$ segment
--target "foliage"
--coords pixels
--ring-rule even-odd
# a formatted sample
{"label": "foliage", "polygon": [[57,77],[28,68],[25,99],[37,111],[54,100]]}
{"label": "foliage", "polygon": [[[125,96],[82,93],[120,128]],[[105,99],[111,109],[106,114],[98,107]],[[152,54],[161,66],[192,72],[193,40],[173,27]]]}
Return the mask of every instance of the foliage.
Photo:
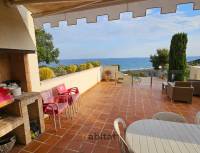
{"label": "foliage", "polygon": [[130,70],[126,71],[125,74],[128,74],[130,76],[134,76],[135,72],[134,72]]}
{"label": "foliage", "polygon": [[87,68],[86,64],[80,64],[78,67],[78,71],[82,71],[87,69]]}
{"label": "foliage", "polygon": [[168,63],[169,52],[168,49],[162,48],[164,49],[157,49],[157,54],[153,55],[150,56],[150,60],[152,63],[152,67],[153,65],[154,69],[157,69],[155,70],[159,69],[159,67],[160,65],[163,69]]}
{"label": "foliage", "polygon": [[144,72],[139,72],[139,77],[145,77],[145,76]]}
{"label": "foliage", "polygon": [[52,68],[56,76],[61,76],[66,74],[65,66],[64,65],[60,65],[56,67],[54,67]]}
{"label": "foliage", "polygon": [[86,68],[89,69],[94,67],[93,64],[92,65],[89,61],[87,64],[86,62]]}
{"label": "foliage", "polygon": [[39,65],[39,68],[45,67],[49,67],[50,66],[44,65]]}
{"label": "foliage", "polygon": [[160,66],[165,67],[166,65],[167,63],[168,65],[169,57],[169,50],[164,48],[165,49],[158,49],[157,52],[159,58],[159,62]]}
{"label": "foliage", "polygon": [[157,69],[158,71],[159,67],[160,63],[159,65],[159,59],[158,55],[151,55],[150,58],[150,62],[152,62],[152,65],[156,71]]}
{"label": "foliage", "polygon": [[78,67],[77,65],[67,65],[69,66],[65,66],[67,67],[65,68],[68,74],[69,73],[73,73],[77,71]]}
{"label": "foliage", "polygon": [[172,37],[170,49],[169,58],[169,64],[168,77],[168,81],[183,81],[185,77],[186,69],[186,52],[187,44],[188,40],[187,35],[186,33],[177,33]]}
{"label": "foliage", "polygon": [[187,63],[190,65],[195,66],[200,65],[200,59],[196,59],[198,60],[194,60]]}
{"label": "foliage", "polygon": [[48,33],[47,33],[42,29],[35,31],[36,37],[37,48],[38,62],[41,63],[43,62],[47,64],[54,62],[58,63],[58,60],[59,52],[58,48],[54,48],[52,35]]}
{"label": "foliage", "polygon": [[[82,71],[88,69],[93,68],[95,64],[96,66],[101,63],[94,61],[96,62],[91,61],[93,62],[89,62],[78,65],[72,64],[73,65],[64,66],[66,65],[61,65],[54,67],[47,66],[45,65],[41,65],[39,66],[40,72],[41,80],[44,80],[52,78],[52,77],[65,75],[71,73],[77,72],[78,71]],[[50,73],[52,72],[53,74],[51,75]],[[51,72],[48,71],[50,70]]]}
{"label": "foliage", "polygon": [[146,77],[145,73],[143,72],[137,72],[131,71],[127,71],[128,75],[132,76],[133,77]]}
{"label": "foliage", "polygon": [[168,72],[169,64],[166,64],[163,69],[164,69],[165,72],[166,70],[166,74]]}
{"label": "foliage", "polygon": [[188,80],[190,77],[190,66],[187,64],[185,72],[185,80]]}
{"label": "foliage", "polygon": [[39,69],[40,78],[41,82],[43,80],[50,79],[54,77],[55,77],[55,75],[52,69],[51,69],[47,67],[43,67]]}
{"label": "foliage", "polygon": [[90,62],[93,66],[94,67],[98,67],[102,64],[98,61],[90,61],[89,64]]}

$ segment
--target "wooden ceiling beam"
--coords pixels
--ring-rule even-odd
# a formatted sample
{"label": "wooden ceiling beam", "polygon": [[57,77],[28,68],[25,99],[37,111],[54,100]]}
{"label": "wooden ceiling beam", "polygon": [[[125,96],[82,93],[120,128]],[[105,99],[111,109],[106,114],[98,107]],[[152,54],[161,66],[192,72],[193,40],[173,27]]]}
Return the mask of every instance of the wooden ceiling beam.
{"label": "wooden ceiling beam", "polygon": [[9,0],[11,4],[18,5],[32,4],[36,4],[49,3],[59,3],[66,2],[73,3],[82,2],[86,2],[95,1],[93,0]]}
{"label": "wooden ceiling beam", "polygon": [[81,9],[85,7],[89,7],[94,5],[102,1],[103,0],[94,0],[96,1],[85,3],[87,4],[80,4],[80,3],[73,7],[67,9],[65,8],[60,8],[57,10],[50,11],[39,13],[32,14],[33,17],[37,17],[53,14],[57,14],[62,13],[75,11]]}
{"label": "wooden ceiling beam", "polygon": [[[82,4],[76,4],[78,5],[73,7],[66,9],[68,8],[60,8],[57,10],[49,11],[38,13],[33,13],[32,16],[37,18],[38,17],[54,14],[58,14],[62,13],[73,12],[79,10],[77,11],[85,10],[89,9],[102,7],[107,6],[120,4],[124,3],[128,3],[126,1],[122,0],[111,0],[107,2],[102,2],[102,0],[97,0],[93,2],[89,2],[86,4],[80,5]],[[140,0],[134,0],[137,1],[142,1]]]}

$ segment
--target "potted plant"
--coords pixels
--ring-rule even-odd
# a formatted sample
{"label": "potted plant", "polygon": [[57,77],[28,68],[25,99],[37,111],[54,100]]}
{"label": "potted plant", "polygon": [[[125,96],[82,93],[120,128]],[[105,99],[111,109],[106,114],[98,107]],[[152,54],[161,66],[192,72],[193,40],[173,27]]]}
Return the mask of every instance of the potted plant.
{"label": "potted plant", "polygon": [[109,70],[107,70],[103,73],[106,74],[104,76],[106,81],[110,81],[112,74],[113,73]]}

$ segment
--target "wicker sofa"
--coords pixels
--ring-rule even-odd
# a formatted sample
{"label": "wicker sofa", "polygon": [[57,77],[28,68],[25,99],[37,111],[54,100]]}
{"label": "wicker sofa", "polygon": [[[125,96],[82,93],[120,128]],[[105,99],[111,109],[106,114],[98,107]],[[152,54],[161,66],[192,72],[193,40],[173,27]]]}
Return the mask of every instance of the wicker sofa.
{"label": "wicker sofa", "polygon": [[180,101],[185,102],[192,103],[192,100],[194,88],[192,87],[191,82],[188,82],[178,81],[174,83],[168,82],[167,90],[167,94],[169,98],[173,101]]}
{"label": "wicker sofa", "polygon": [[193,95],[196,96],[200,96],[200,80],[189,80],[187,81],[191,82],[192,86],[194,87],[194,91]]}

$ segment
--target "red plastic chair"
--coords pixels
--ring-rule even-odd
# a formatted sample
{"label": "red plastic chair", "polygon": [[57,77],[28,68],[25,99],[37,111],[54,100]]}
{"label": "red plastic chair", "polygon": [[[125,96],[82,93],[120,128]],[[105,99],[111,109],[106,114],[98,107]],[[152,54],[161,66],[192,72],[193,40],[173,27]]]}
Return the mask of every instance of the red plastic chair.
{"label": "red plastic chair", "polygon": [[54,117],[53,118],[53,119],[55,130],[57,130],[56,117],[58,117],[59,127],[61,128],[60,114],[64,112],[64,111],[66,112],[69,105],[68,106],[68,102],[66,102],[60,103],[60,97],[57,97],[53,96],[53,94],[52,90],[48,90],[41,92],[41,96],[43,101],[43,109],[44,113],[49,115]]}
{"label": "red plastic chair", "polygon": [[78,112],[79,103],[81,102],[78,103],[80,94],[79,93],[79,89],[76,87],[71,88],[67,89],[66,88],[64,84],[62,84],[58,86],[57,85],[56,90],[59,97],[60,95],[60,100],[61,102],[68,101],[68,102],[72,109],[74,113],[77,112]]}

